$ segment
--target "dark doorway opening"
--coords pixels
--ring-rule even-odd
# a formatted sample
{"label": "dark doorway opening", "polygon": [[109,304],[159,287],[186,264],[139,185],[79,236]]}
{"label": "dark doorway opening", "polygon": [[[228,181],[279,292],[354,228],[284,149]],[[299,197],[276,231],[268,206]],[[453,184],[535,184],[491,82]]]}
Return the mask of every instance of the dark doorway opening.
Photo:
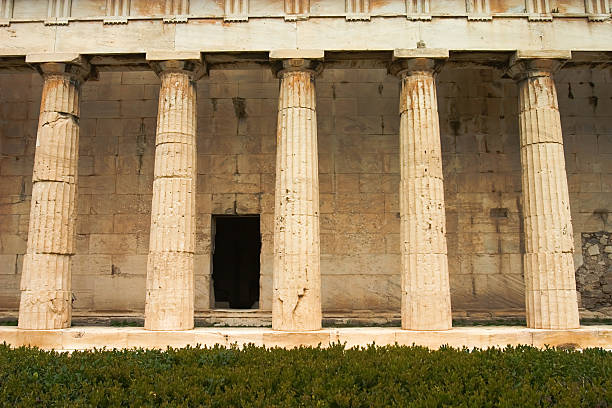
{"label": "dark doorway opening", "polygon": [[260,252],[261,248],[260,219],[258,215],[252,216],[233,216],[219,215],[213,217],[212,221],[214,240],[212,277],[213,277],[215,308],[251,309],[259,307]]}

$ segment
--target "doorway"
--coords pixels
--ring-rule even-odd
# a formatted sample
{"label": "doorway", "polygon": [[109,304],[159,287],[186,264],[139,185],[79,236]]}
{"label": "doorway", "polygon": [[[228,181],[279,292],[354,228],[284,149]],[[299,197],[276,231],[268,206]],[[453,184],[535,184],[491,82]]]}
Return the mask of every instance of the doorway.
{"label": "doorway", "polygon": [[212,221],[213,235],[213,264],[212,273],[215,303],[214,308],[249,309],[259,307],[260,254],[261,248],[260,219],[259,215],[247,216],[213,215]]}

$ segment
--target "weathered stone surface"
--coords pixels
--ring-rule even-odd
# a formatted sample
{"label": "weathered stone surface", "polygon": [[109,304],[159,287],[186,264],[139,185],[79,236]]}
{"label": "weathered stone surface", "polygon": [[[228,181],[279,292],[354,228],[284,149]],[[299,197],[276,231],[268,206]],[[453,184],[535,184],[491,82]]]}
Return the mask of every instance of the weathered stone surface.
{"label": "weathered stone surface", "polygon": [[33,174],[32,201],[29,221],[28,246],[22,277],[19,317],[19,327],[26,329],[58,329],[70,326],[72,297],[71,286],[71,256],[75,253],[76,197],[79,133],[79,105],[80,87],[88,72],[90,66],[84,61],[75,56],[72,63],[55,62],[43,63],[39,65],[44,81],[38,128]]}
{"label": "weathered stone surface", "polygon": [[510,71],[518,81],[519,91],[519,111],[525,241],[524,267],[525,271],[527,319],[528,327],[551,329],[579,328],[579,319],[573,261],[573,233],[563,147],[563,139],[553,72],[561,65],[555,59],[517,59]]}
{"label": "weathered stone surface", "polygon": [[196,117],[196,92],[195,85],[200,66],[182,61],[159,62],[156,67],[161,79],[158,114],[152,208],[146,290],[145,317],[145,328],[151,330],[179,330],[192,329],[194,325],[194,262],[196,218]]}
{"label": "weathered stone surface", "polygon": [[241,347],[251,344],[259,346],[291,348],[303,346],[324,347],[341,342],[351,347],[356,346],[364,347],[374,343],[378,346],[399,344],[408,346],[417,345],[434,349],[444,346],[475,348],[504,347],[508,345],[531,345],[538,348],[571,344],[580,349],[594,347],[609,348],[612,344],[612,330],[607,326],[589,326],[579,329],[546,331],[515,327],[466,327],[443,331],[409,331],[388,327],[337,328],[306,332],[281,332],[265,328],[198,328],[188,332],[167,331],[151,332],[141,328],[123,327],[82,327],[53,332],[38,330],[25,331],[14,327],[0,327],[0,341],[5,341],[12,346],[34,346],[49,350],[53,349],[66,351],[91,349],[104,347],[111,348],[134,348],[140,347],[165,350],[168,346],[181,347],[198,345],[212,347],[217,344],[226,347],[236,344]]}
{"label": "weathered stone surface", "polygon": [[397,69],[402,82],[400,101],[400,166],[401,170],[400,193],[400,227],[402,298],[402,328],[414,330],[448,330],[452,324],[447,255],[445,208],[439,123],[434,71],[435,61],[431,59],[417,58],[399,62]]}
{"label": "weathered stone surface", "polygon": [[[400,81],[382,68],[327,68],[317,79],[317,106],[321,224],[322,310],[347,313],[338,309],[370,309],[375,313],[400,310],[399,127],[397,103]],[[479,310],[520,313],[525,306],[522,257],[523,245],[517,86],[497,69],[445,66],[436,78],[444,176],[448,255],[452,304],[454,312]],[[87,81],[83,86],[83,102],[95,102],[80,119],[78,200],[77,263],[73,262],[74,313],[143,314],[145,299],[145,279],[149,242],[159,78],[151,71],[100,72],[98,81]],[[272,310],[272,283],[275,165],[269,158],[276,153],[278,82],[266,68],[229,70],[212,68],[210,78],[198,82],[198,179],[196,256],[211,256],[210,214],[256,214],[261,207],[262,254],[260,308]],[[612,198],[604,182],[612,170],[609,109],[610,71],[602,68],[572,67],[568,64],[555,75],[562,123],[576,249],[581,247],[581,234],[611,229],[605,212]],[[0,213],[11,218],[0,218],[0,272],[19,271],[8,281],[0,282],[0,309],[17,314],[22,261],[26,251],[32,186],[31,182],[42,81],[37,74],[3,72],[0,76]],[[209,306],[209,291],[198,290],[211,264],[196,264],[196,317]],[[134,106],[132,87],[145,87],[145,103],[154,109],[130,109],[138,117],[122,117],[126,106]],[[217,161],[215,187],[226,192],[212,194],[210,179],[211,158]],[[233,99],[243,92],[249,93],[243,97],[244,117],[236,112]],[[575,268],[581,266],[585,257],[575,257]],[[117,105],[108,111],[101,102]],[[124,277],[136,274],[141,278],[129,280]],[[596,298],[604,291],[590,290]],[[224,92],[212,95],[214,86]],[[349,292],[343,282],[352,282]],[[360,192],[362,188],[379,192]],[[99,168],[105,175],[95,175]]]}
{"label": "weathered stone surface", "polygon": [[320,266],[319,208],[316,98],[314,77],[321,67],[319,63],[308,60],[283,60],[279,68],[280,90],[278,113],[274,232],[274,287],[272,307],[272,325],[275,330],[293,331],[316,330],[321,329],[321,289]]}

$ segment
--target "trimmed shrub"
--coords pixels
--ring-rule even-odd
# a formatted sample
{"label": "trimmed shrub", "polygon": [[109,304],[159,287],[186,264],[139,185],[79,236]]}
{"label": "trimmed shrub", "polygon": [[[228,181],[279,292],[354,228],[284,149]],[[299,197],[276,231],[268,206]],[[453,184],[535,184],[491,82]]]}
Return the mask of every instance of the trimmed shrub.
{"label": "trimmed shrub", "polygon": [[448,407],[607,407],[612,405],[612,353],[601,349],[578,351],[550,349],[542,350],[526,346],[481,350],[456,349],[445,347],[435,351],[420,347],[389,346],[345,349],[341,344],[328,348],[268,349],[252,346],[241,349],[220,347],[155,350],[124,350],[60,353],[22,347],[15,349],[0,344],[0,406],[15,407],[69,406],[73,407],[170,406],[193,407]]}

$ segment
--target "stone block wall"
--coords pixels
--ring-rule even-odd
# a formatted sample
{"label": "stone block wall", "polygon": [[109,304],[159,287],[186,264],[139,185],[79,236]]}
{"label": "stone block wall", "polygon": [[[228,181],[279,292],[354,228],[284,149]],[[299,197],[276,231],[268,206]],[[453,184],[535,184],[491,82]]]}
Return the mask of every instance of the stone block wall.
{"label": "stone block wall", "polygon": [[[602,255],[601,259],[590,254],[593,239],[600,239],[605,236],[609,236],[612,228],[608,215],[612,212],[612,72],[605,70],[568,69],[560,72],[556,78],[564,137],[564,142],[574,233],[575,252],[574,261],[577,272],[577,285],[579,292],[579,300],[582,306],[590,310],[600,311],[612,315],[610,308],[610,295],[604,292],[604,286],[612,277],[612,270],[598,263],[611,261]],[[597,275],[602,285],[598,288],[590,287],[589,280],[593,278],[593,272]],[[600,242],[600,249],[603,254],[606,246]]]}
{"label": "stone block wall", "polygon": [[[328,69],[317,79],[322,291],[324,310],[399,310],[399,155],[398,80],[382,70],[350,69]],[[444,169],[451,292],[454,310],[496,310],[524,308],[522,268],[521,192],[516,85],[494,69],[444,69],[437,78]],[[79,172],[77,248],[73,266],[74,312],[142,312],[149,234],[156,116],[159,81],[152,72],[101,73],[98,81],[88,81],[83,88]],[[275,153],[278,82],[267,69],[236,71],[215,71],[198,83],[198,169],[196,275],[196,311],[210,307],[211,214],[261,214],[262,251],[261,261],[261,309],[271,309]],[[582,234],[611,230],[606,218],[612,204],[612,77],[609,70],[569,69],[559,73],[557,80],[576,241],[576,269],[582,266]],[[4,73],[0,77],[0,310],[17,310],[21,266],[26,247],[30,202],[32,168],[42,81],[36,74]]]}
{"label": "stone block wall", "polygon": [[501,79],[503,72],[494,70],[457,69],[443,71],[438,78],[438,90],[447,219],[450,281],[453,305],[470,309],[511,309],[524,307],[524,286],[522,274],[521,237],[521,183],[517,108],[518,104],[517,87],[511,79]]}
{"label": "stone block wall", "polygon": [[32,183],[33,156],[34,152],[42,86],[42,78],[31,74],[0,75],[0,145],[2,149],[0,154],[0,309],[17,311],[19,304],[19,293],[23,256],[26,250]]}

